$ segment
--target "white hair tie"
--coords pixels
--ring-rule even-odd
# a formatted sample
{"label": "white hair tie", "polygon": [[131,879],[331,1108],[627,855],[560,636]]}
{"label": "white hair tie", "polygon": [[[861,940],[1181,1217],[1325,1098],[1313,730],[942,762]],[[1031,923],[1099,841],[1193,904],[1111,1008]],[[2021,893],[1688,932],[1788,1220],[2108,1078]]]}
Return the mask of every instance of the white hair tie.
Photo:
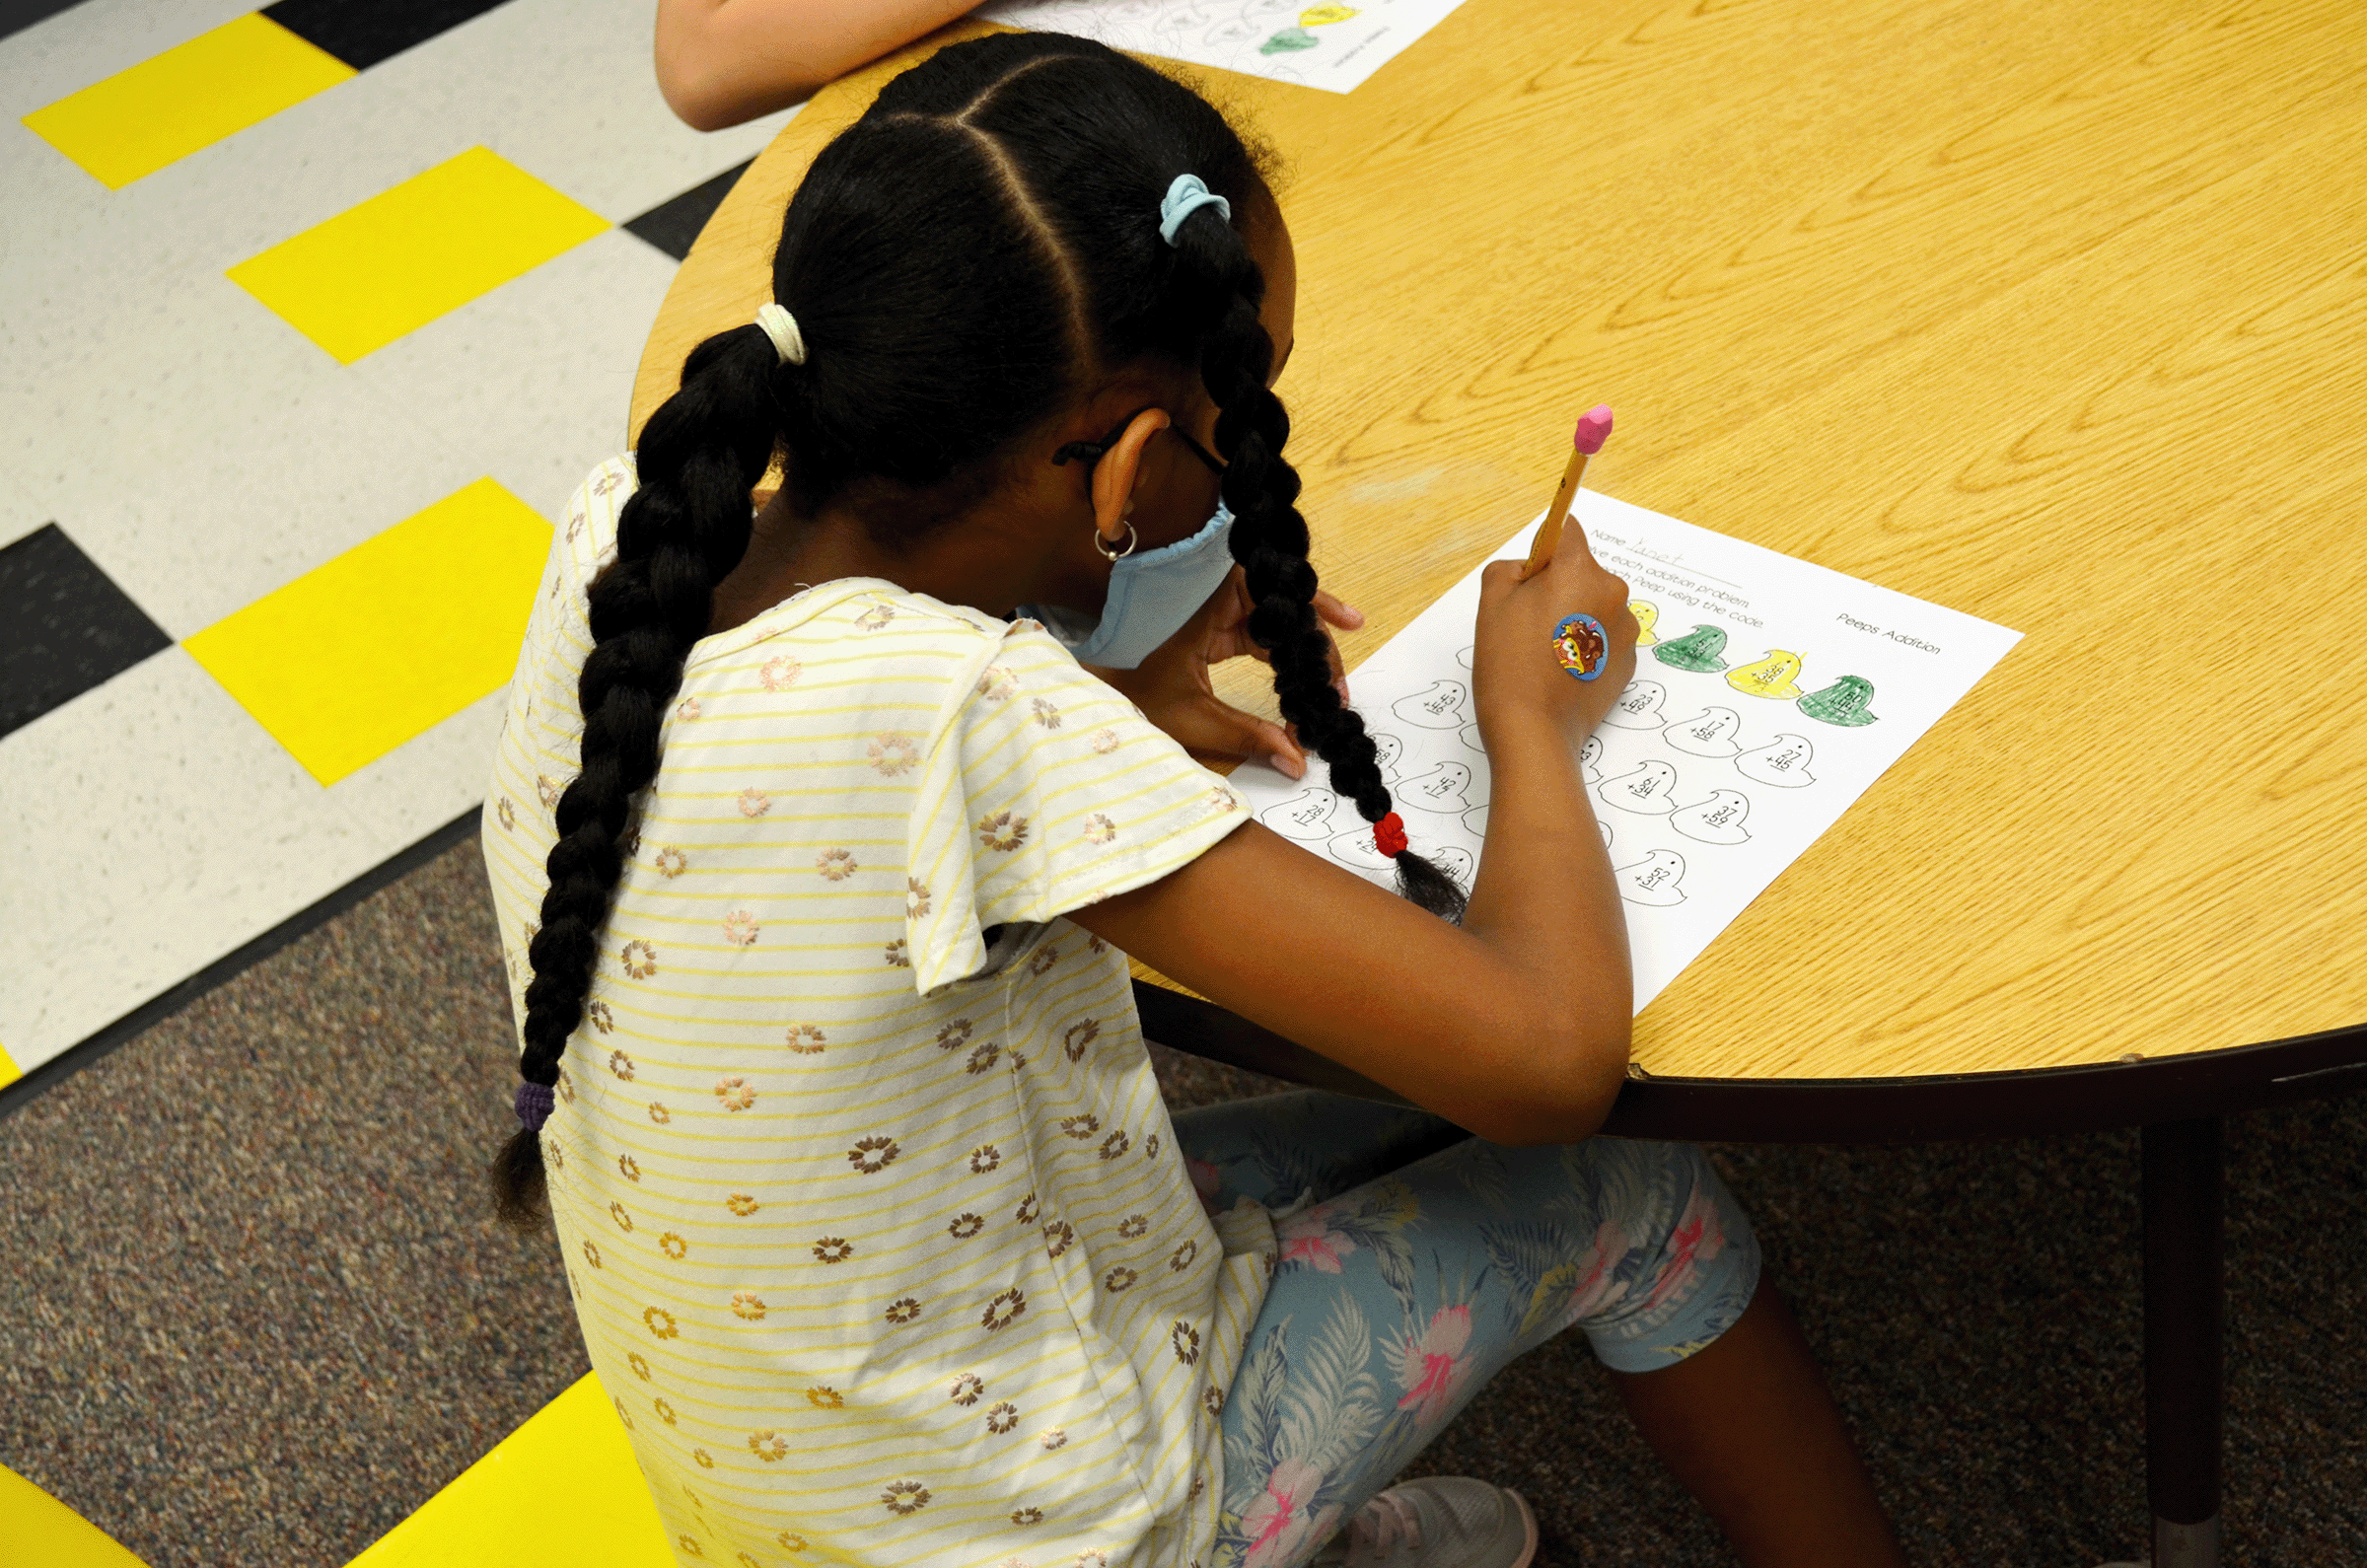
{"label": "white hair tie", "polygon": [[754,321],[771,341],[781,363],[805,364],[807,357],[807,348],[800,329],[792,314],[776,302],[766,301],[756,312]]}

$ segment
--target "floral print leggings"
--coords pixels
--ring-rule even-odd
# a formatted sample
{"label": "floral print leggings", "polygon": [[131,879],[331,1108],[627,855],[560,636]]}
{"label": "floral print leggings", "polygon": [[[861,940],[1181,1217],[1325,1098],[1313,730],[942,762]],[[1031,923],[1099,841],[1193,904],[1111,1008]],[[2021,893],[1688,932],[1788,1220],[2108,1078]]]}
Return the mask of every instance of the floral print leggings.
{"label": "floral print leggings", "polygon": [[1760,1254],[1748,1221],[1695,1146],[1598,1137],[1575,1145],[1513,1149],[1486,1143],[1426,1112],[1309,1090],[1187,1110],[1173,1117],[1177,1138],[1203,1200],[1213,1211],[1252,1201],[1272,1211],[1281,1247],[1276,1273],[1222,1409],[1225,1490],[1212,1568],[1297,1568],[1422,1449],[1499,1368],[1568,1326],[1584,1330],[1598,1358],[1614,1370],[1638,1373],[1672,1365],[1707,1345],[1740,1318],[1756,1290]]}

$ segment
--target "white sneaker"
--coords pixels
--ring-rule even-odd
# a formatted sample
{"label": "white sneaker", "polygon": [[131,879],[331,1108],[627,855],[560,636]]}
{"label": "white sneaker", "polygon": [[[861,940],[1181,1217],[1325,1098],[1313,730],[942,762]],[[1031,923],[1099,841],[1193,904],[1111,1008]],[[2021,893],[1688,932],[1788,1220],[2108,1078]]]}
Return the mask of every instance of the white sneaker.
{"label": "white sneaker", "polygon": [[1540,1536],[1531,1508],[1518,1492],[1469,1477],[1423,1477],[1387,1490],[1371,1498],[1338,1535],[1316,1553],[1315,1568],[1363,1568],[1386,1563],[1392,1568],[1530,1568]]}

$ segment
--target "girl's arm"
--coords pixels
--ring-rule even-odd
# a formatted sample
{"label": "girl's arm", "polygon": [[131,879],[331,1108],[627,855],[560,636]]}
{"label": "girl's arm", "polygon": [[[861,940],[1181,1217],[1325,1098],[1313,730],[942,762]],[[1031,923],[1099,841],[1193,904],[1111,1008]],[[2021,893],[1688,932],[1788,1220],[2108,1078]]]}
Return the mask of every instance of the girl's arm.
{"label": "girl's arm", "polygon": [[[1511,1145],[1576,1141],[1599,1127],[1623,1080],[1630,1039],[1632,988],[1623,912],[1574,753],[1632,673],[1635,628],[1621,582],[1595,564],[1579,539],[1531,583],[1515,583],[1518,563],[1500,562],[1485,577],[1474,661],[1480,723],[1492,771],[1488,840],[1464,925],[1455,928],[1252,821],[1162,881],[1073,912],[1071,919],[1194,990],[1488,1139]],[[1595,614],[1611,631],[1614,657],[1600,680],[1582,685],[1563,675],[1549,649],[1553,621],[1575,609]]]}
{"label": "girl's arm", "polygon": [[968,12],[979,0],[659,0],[655,43],[656,73],[663,97],[681,120],[698,130],[715,131],[802,102],[826,83]]}

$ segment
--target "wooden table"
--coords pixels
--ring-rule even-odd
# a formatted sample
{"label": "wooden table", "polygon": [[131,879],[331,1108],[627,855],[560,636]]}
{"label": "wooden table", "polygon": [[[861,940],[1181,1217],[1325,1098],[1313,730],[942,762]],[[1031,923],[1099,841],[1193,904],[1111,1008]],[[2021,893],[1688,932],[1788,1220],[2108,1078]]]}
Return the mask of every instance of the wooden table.
{"label": "wooden table", "polygon": [[[1472,1],[1347,97],[1224,76],[1218,90],[1292,160],[1283,201],[1300,252],[1299,347],[1283,384],[1325,581],[1371,614],[1348,659],[1377,647],[1531,514],[1560,463],[1573,408],[1609,400],[1620,431],[1589,478],[1617,497],[2024,631],[2025,641],[1637,1019],[1636,1074],[1608,1130],[1629,1135],[1819,1141],[1897,1140],[2144,1125],[2150,1480],[2159,1564],[2217,1560],[2220,1120],[2226,1111],[2367,1084],[2367,678],[2359,654],[2367,566],[2356,498],[2367,486],[2367,211],[2357,177],[2367,107],[2367,14],[2349,0],[2268,0],[2248,10],[2087,0],[1765,0],[1720,7],[1659,0]],[[828,89],[788,126],[717,211],[670,293],[635,383],[635,430],[700,336],[753,319],[783,203],[815,150],[894,73],[969,23]],[[1257,1032],[1191,999],[1142,986],[1148,1032],[1254,1055]],[[1225,694],[1271,713],[1255,673],[1239,674]]]}

